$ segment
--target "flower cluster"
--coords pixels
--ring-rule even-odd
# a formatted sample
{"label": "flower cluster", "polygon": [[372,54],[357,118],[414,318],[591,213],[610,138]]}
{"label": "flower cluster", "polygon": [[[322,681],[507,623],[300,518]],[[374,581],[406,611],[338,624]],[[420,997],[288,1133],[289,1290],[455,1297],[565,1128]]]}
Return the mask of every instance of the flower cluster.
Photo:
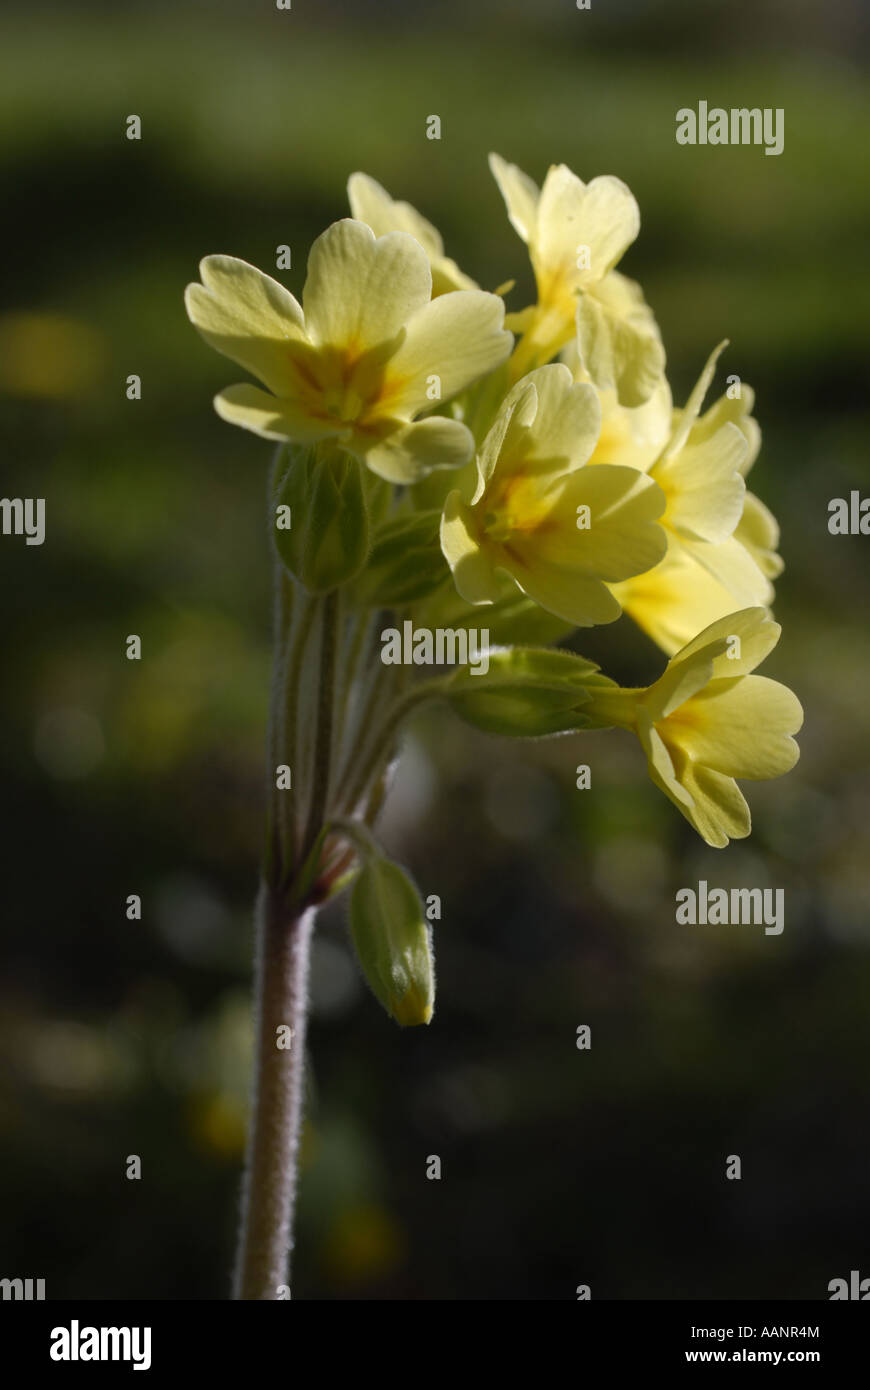
{"label": "flower cluster", "polygon": [[[607,175],[585,183],[563,164],[549,168],[542,186],[494,154],[489,162],[513,227],[527,247],[536,289],[534,303],[506,314],[508,285],[487,293],[448,257],[436,227],[365,174],[352,174],[348,187],[351,216],[332,224],[311,247],[301,304],[277,281],[237,258],[209,255],[186,297],[189,317],[207,342],[258,379],[221,390],[214,403],[221,418],[281,444],[272,492],[279,563],[309,600],[341,596],[333,639],[321,638],[320,680],[348,662],[327,783],[285,863],[307,884],[340,881],[329,853],[329,815],[372,824],[398,721],[426,694],[446,699],[471,723],[497,733],[531,736],[613,724],[638,734],[653,779],[710,845],[749,834],[749,810],[733,779],[775,778],[794,764],[802,710],[790,690],[751,673],[779,637],[770,612],[780,565],[776,520],[745,483],[761,444],[750,388],[735,376],[712,405],[707,400],[724,342],[714,349],[684,406],[673,406],[660,330],[639,286],[616,268],[640,230],[638,205],[624,182]],[[363,622],[386,610],[423,627],[471,628],[482,621],[495,644],[486,674],[459,669],[405,690],[372,684],[368,700],[348,694],[357,679]],[[614,621],[625,611],[671,659],[662,677],[646,690],[622,690],[561,644],[576,629]],[[282,670],[305,670],[310,618],[303,620]]]}

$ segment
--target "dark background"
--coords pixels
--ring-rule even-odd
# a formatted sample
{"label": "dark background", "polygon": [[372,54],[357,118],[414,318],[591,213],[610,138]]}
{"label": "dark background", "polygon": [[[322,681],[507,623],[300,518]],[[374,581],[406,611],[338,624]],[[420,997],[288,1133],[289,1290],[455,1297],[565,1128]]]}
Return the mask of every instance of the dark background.
{"label": "dark background", "polygon": [[[647,779],[641,751],[617,732],[525,745],[484,739],[438,712],[417,721],[383,824],[383,839],[445,909],[436,930],[439,1005],[431,1028],[402,1034],[364,991],[348,948],[341,906],[324,915],[316,945],[310,1079],[294,1298],[570,1299],[581,1282],[599,1299],[825,1298],[831,1278],[870,1272],[868,1070],[870,1039],[867,538],[828,535],[828,500],[867,486],[868,122],[866,10],[844,3],[645,3],[371,4],[188,4],[7,6],[0,19],[0,165],[5,213],[0,281],[0,424],[4,495],[46,498],[46,544],[2,538],[2,981],[0,985],[0,1277],[45,1277],[48,1298],[224,1299],[232,1249],[248,1077],[250,914],[259,854],[270,619],[263,497],[270,446],[217,420],[210,399],[237,371],[203,345],[185,319],[181,295],[203,253],[227,251],[274,270],[276,245],[291,244],[294,268],[280,277],[299,294],[310,240],[346,209],[345,178],[363,168],[433,219],[460,265],[489,289],[516,275],[512,309],[531,297],[529,265],[484,162],[493,148],[541,180],[550,161],[625,178],[641,204],[642,233],[621,267],[641,280],[662,326],[676,402],[683,402],[712,346],[729,336],[724,368],[754,385],[765,444],[751,483],[783,522],[782,641],[764,671],[794,686],[807,709],[800,765],[784,781],[748,787],[755,832],[726,851],[709,851]],[[674,892],[699,881],[785,888],[786,931],[675,925]],[[676,145],[675,111],[698,103],[785,108],[785,152]],[[578,644],[620,680],[652,680],[665,661],[626,619]],[[577,763],[592,765],[592,791],[574,790]],[[124,659],[127,634],[142,635],[143,661]],[[143,895],[143,921],[125,919],[127,894]],[[726,1155],[742,1156],[743,1181],[725,1181]],[[127,1154],[142,1156],[142,1181],[125,1180]],[[142,375],[142,401],[125,400],[125,379]],[[124,139],[128,114],[142,117],[142,141]],[[442,117],[441,142],[424,138],[430,113]],[[592,1025],[592,1051],[574,1047],[581,1023]],[[442,1181],[424,1177],[429,1154],[442,1157]]]}

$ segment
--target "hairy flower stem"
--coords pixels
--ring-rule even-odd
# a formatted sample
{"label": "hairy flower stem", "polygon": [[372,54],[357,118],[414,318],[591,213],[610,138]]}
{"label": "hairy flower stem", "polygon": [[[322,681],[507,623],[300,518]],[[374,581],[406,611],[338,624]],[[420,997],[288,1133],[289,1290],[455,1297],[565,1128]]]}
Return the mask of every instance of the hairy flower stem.
{"label": "hairy flower stem", "polygon": [[348,792],[344,803],[350,810],[354,809],[369,790],[376,795],[378,782],[388,761],[399,727],[411,712],[429,700],[437,698],[446,685],[445,681],[434,678],[417,685],[394,701],[385,718],[372,737],[367,754],[361,758],[359,771]]}
{"label": "hairy flower stem", "polygon": [[[252,1106],[233,1297],[242,1300],[277,1300],[288,1286],[302,1113],[309,957],[316,907],[342,886],[367,834],[364,828],[336,844],[334,816],[338,810],[355,811],[370,824],[376,816],[385,791],[385,773],[402,717],[441,687],[439,681],[425,682],[412,691],[402,692],[402,677],[379,663],[373,671],[364,671],[374,615],[352,607],[338,590],[312,595],[292,580],[276,555],[273,677],[268,740],[267,777],[269,804],[262,884],[256,907],[255,1019],[256,1031]],[[270,504],[274,502],[284,460],[278,455],[270,484]]]}
{"label": "hairy flower stem", "polygon": [[[328,804],[334,698],[336,597],[319,600],[297,595],[304,607],[295,631],[281,617],[287,605],[287,578],[279,569],[275,591],[276,678],[272,688],[269,747],[273,764],[268,770],[270,796],[264,876],[256,906],[257,937],[254,993],[256,1028],[252,1106],[233,1297],[242,1300],[277,1300],[288,1281],[301,1128],[309,961],[315,909],[294,895],[299,868],[318,836]],[[316,702],[317,721],[311,770],[306,774],[307,759],[296,754],[299,749],[306,648],[317,614],[322,618],[321,651]],[[307,799],[306,832],[300,850],[296,816],[289,814],[290,797]],[[286,762],[292,769],[292,789],[277,790],[274,764]],[[276,827],[279,843],[271,848]]]}
{"label": "hairy flower stem", "polygon": [[[288,1263],[293,1241],[293,1218],[302,1103],[309,961],[314,909],[295,915],[286,911],[274,893],[264,883],[257,902],[257,949],[255,995],[257,1006],[255,1082],[234,1293],[236,1300],[278,1300],[288,1279]],[[278,1045],[284,1027],[290,1027],[289,1046]]]}
{"label": "hairy flower stem", "polygon": [[[328,807],[335,699],[337,596],[315,599],[297,589],[276,557],[273,678],[269,719],[267,781],[269,793],[263,880],[256,904],[255,1011],[255,1049],[252,1103],[233,1294],[237,1300],[273,1301],[285,1296],[293,1238],[293,1222],[302,1116],[309,960],[315,909],[305,894],[295,894],[301,863],[317,838]],[[311,679],[306,690],[306,651],[318,614],[321,619],[321,648],[315,700],[311,701]],[[312,767],[303,753],[301,722],[310,709],[317,710]],[[279,789],[275,778],[279,763],[291,767],[292,787]],[[280,450],[270,480],[270,506],[274,500],[281,464]],[[304,837],[300,845],[300,813],[293,806],[307,806]]]}
{"label": "hairy flower stem", "polygon": [[[307,599],[295,631],[281,617],[286,605],[286,576],[280,573],[275,591],[277,652],[270,719],[270,756],[292,770],[292,788],[277,790],[274,765],[268,772],[271,789],[269,827],[278,827],[279,842],[273,853],[267,840],[263,882],[257,901],[257,949],[254,1003],[256,1026],[252,1112],[235,1277],[235,1297],[241,1300],[277,1300],[288,1285],[302,1113],[311,938],[315,909],[294,893],[300,868],[316,843],[328,810],[334,731],[337,603],[335,593],[323,599]],[[318,613],[322,624],[315,702],[303,701],[307,667],[303,656]],[[300,746],[300,723],[305,707],[317,710],[310,772]],[[297,844],[297,816],[290,816],[284,802],[292,795],[308,805],[302,845]]]}
{"label": "hairy flower stem", "polygon": [[338,637],[338,596],[334,592],[327,595],[323,601],[316,739],[314,751],[314,773],[307,820],[302,847],[302,860],[312,850],[326,819],[332,774],[334,726],[335,722],[335,684]]}

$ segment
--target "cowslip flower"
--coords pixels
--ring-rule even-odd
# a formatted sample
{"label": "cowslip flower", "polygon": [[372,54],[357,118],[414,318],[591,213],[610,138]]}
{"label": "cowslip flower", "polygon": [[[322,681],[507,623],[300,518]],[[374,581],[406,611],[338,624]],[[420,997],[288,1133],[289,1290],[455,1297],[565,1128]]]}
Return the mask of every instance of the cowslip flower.
{"label": "cowslip flower", "polygon": [[[668,534],[668,552],[656,569],[616,585],[613,592],[629,615],[670,655],[677,651],[685,642],[720,616],[743,607],[770,606],[775,595],[771,581],[783,568],[775,552],[779,534],[775,520],[759,499],[747,491],[744,479],[758,451],[760,432],[750,413],[754,399],[749,388],[742,388],[740,398],[721,397],[702,417],[700,411],[724,343],[712,353],[684,409],[674,411],[669,440],[651,465],[643,449],[634,452],[636,466],[646,468],[668,497],[662,524]],[[625,444],[626,457],[632,457],[631,444]]]}
{"label": "cowslip flower", "polygon": [[590,701],[582,711],[600,726],[615,725],[635,731],[646,754],[650,776],[710,846],[725,847],[730,839],[745,838],[751,831],[750,810],[734,779],[767,780],[788,772],[800,754],[792,736],[802,727],[803,711],[791,689],[771,679],[751,674],[777,643],[781,629],[761,608],[751,608],[726,615],[697,636],[672,658],[661,678],[646,690],[590,686]]}
{"label": "cowslip flower", "polygon": [[640,218],[636,200],[621,179],[602,175],[586,184],[564,165],[551,166],[540,189],[522,170],[491,153],[490,166],[504,198],[511,224],[528,247],[537,287],[537,304],[508,319],[509,325],[524,334],[512,361],[514,378],[553,357],[576,335],[581,361],[599,388],[615,390],[622,404],[638,405],[649,398],[661,377],[666,362],[657,326],[638,285],[613,269],[639,232]]}
{"label": "cowslip flower", "polygon": [[554,363],[531,372],[511,390],[484,441],[477,460],[477,486],[469,503],[457,487],[446,499],[441,528],[441,543],[460,595],[471,604],[492,603],[504,597],[504,575],[545,610],[579,627],[614,621],[622,610],[604,582],[647,570],[658,562],[665,550],[665,535],[656,522],[664,507],[664,497],[654,481],[634,469],[613,465],[584,466],[594,449],[600,427],[600,405],[594,388],[574,382],[567,366]]}
{"label": "cowslip flower", "polygon": [[724,421],[699,438],[691,433],[723,343],[711,356],[683,411],[679,412],[670,440],[649,471],[667,496],[667,507],[662,523],[697,561],[727,583],[739,584],[744,575],[750,590],[758,577],[756,565],[732,537],[742,514],[746,486],[741,471],[747,448],[743,434],[731,421]]}
{"label": "cowslip flower", "polygon": [[[761,431],[752,414],[755,400],[754,390],[747,383],[741,382],[736,393],[723,395],[692,423],[689,435],[690,441],[699,442],[707,438],[724,423],[730,422],[739,429],[746,443],[746,452],[739,466],[745,481],[756,460],[760,449]],[[777,551],[779,540],[779,528],[776,519],[762,501],[746,488],[742,515],[733,535],[750,554],[764,575],[771,580],[777,578],[783,570],[783,562]],[[774,592],[770,589],[770,600]]]}
{"label": "cowslip flower", "polygon": [[460,421],[440,416],[417,419],[505,361],[514,340],[503,328],[504,310],[500,298],[478,290],[460,290],[432,301],[432,276],[427,255],[416,239],[401,231],[376,238],[368,225],[346,218],[330,226],[312,245],[301,306],[284,287],[244,261],[224,256],[208,256],[199,265],[203,283],[187,286],[186,304],[189,317],[208,343],[258,377],[267,389],[246,383],[228,387],[214,399],[220,417],[269,439],[309,444],[329,439],[383,478],[398,483],[411,482],[433,467],[464,465],[473,454],[473,437]]}
{"label": "cowslip flower", "polygon": [[350,176],[347,187],[348,199],[353,218],[368,225],[378,237],[393,231],[402,231],[414,237],[428,255],[432,276],[432,298],[457,290],[476,290],[480,287],[459,268],[453,260],[445,255],[443,240],[438,230],[409,203],[393,199],[380,183],[365,173],[357,172]]}

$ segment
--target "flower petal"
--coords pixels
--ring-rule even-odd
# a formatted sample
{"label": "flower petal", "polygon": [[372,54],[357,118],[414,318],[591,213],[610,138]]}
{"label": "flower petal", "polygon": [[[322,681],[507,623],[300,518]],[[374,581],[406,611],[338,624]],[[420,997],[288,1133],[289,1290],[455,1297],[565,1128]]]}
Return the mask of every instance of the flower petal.
{"label": "flower petal", "polygon": [[476,504],[480,499],[499,465],[506,471],[512,459],[517,455],[522,460],[530,426],[538,413],[538,395],[534,385],[527,376],[514,387],[504,401],[494,422],[483,441],[478,456],[478,484],[471,501]]}
{"label": "flower petal", "polygon": [[[735,398],[727,393],[721,397],[702,415],[697,418],[691,428],[691,442],[699,442],[708,437],[724,423],[731,422],[742,432],[747,445],[747,450],[741,464],[741,471],[745,477],[750,470],[759,452],[761,441],[761,432],[757,422],[752,416],[755,398],[754,392],[748,384],[740,382],[738,387],[739,395]],[[739,379],[729,377],[729,392]]]}
{"label": "flower petal", "polygon": [[647,758],[650,776],[655,785],[663,792],[691,822],[692,798],[680,783],[677,777],[669,750],[656,729],[648,711],[642,705],[637,712],[637,733]]}
{"label": "flower petal", "polygon": [[756,495],[747,491],[745,496],[743,512],[733,537],[746,548],[766,577],[771,580],[777,578],[784,568],[783,559],[776,553],[779,542],[779,527],[775,517]]}
{"label": "flower petal", "polygon": [[666,452],[650,471],[668,496],[666,523],[681,536],[717,544],[731,536],[742,515],[746,487],[739,469],[747,448],[744,437],[734,424],[726,423],[708,438],[695,445],[690,439],[678,453]]}
{"label": "flower petal", "polygon": [[[632,467],[643,472],[648,472],[661,453],[671,433],[672,404],[670,389],[666,378],[662,376],[649,399],[638,407],[627,408],[619,403],[614,389],[598,390],[602,411],[601,431],[593,454],[587,461],[591,464],[614,464]],[[578,366],[575,372],[575,380],[588,380],[588,373]]]}
{"label": "flower petal", "polygon": [[392,231],[403,231],[414,237],[424,249],[429,259],[432,273],[432,297],[459,289],[477,289],[475,282],[466,276],[452,260],[445,256],[442,238],[438,230],[408,202],[394,200],[376,180],[360,171],[351,175],[348,181],[348,196],[353,217],[369,226],[378,238]]}
{"label": "flower petal", "polygon": [[408,319],[431,299],[431,274],[428,258],[419,243],[407,233],[396,231],[376,239],[371,229],[361,222],[346,218],[331,225],[318,237],[311,248],[303,297],[306,325],[310,339],[316,344],[349,347],[358,354],[398,337]]}
{"label": "flower petal", "polygon": [[695,635],[735,610],[735,600],[731,593],[717,580],[678,542],[673,541],[664,560],[652,570],[614,585],[613,592],[629,616],[670,657],[692,640]]}
{"label": "flower petal", "polygon": [[752,607],[729,614],[713,623],[677,653],[670,665],[692,659],[714,645],[718,650],[714,660],[714,677],[724,679],[748,674],[756,668],[776,645],[782,629],[762,607]]}
{"label": "flower petal", "polygon": [[718,359],[724,349],[728,344],[728,339],[721,341],[710,355],[684,409],[675,413],[676,423],[672,438],[665,451],[666,455],[678,453],[683,446],[699,415],[703,401],[713,379]]}
{"label": "flower petal", "polygon": [[[564,164],[549,168],[542,188],[537,211],[537,235],[532,250],[536,273],[562,268],[576,287],[585,287],[603,279],[635,239],[640,227],[639,209],[632,193],[620,179],[612,176],[598,176],[587,185]],[[578,268],[578,250],[581,246],[589,248],[589,269]]]}
{"label": "flower petal", "polygon": [[731,839],[743,839],[751,833],[751,816],[750,809],[742,793],[732,778],[703,766],[690,764],[682,775],[683,786],[692,799],[692,805],[687,817],[704,840],[713,847],[725,848]]}
{"label": "flower petal", "polygon": [[549,613],[582,627],[608,623],[616,620],[621,614],[620,606],[605,585],[598,580],[582,576],[575,568],[552,563],[536,555],[532,562],[525,564],[515,555],[505,567],[524,592]]}
{"label": "flower petal", "polygon": [[208,344],[255,375],[277,394],[288,385],[285,343],[303,339],[305,331],[302,310],[293,296],[281,285],[247,262],[233,257],[216,255],[204,258],[200,263],[201,282],[188,285],[185,295],[186,308],[191,321]]}
{"label": "flower petal", "polygon": [[310,443],[325,438],[348,439],[350,431],[338,422],[332,424],[314,419],[295,402],[275,397],[251,384],[243,383],[226,388],[214,398],[214,406],[219,416],[226,421],[240,426],[268,439]]}
{"label": "flower petal", "polygon": [[799,749],[791,735],[799,730],[803,721],[803,712],[799,700],[787,686],[762,676],[752,675],[731,680],[717,680],[693,697],[675,716],[680,726],[680,742],[693,761],[732,777],[763,780],[781,776],[793,767],[799,756]]}
{"label": "flower petal", "polygon": [[472,511],[464,501],[460,492],[456,490],[448,495],[445,503],[440,532],[441,546],[452,572],[457,591],[466,602],[476,604],[495,602],[503,596],[503,587],[488,557],[481,549],[474,525]]}
{"label": "flower petal", "polygon": [[434,300],[419,309],[407,323],[406,337],[387,367],[390,396],[397,414],[411,415],[432,408],[433,400],[428,393],[432,376],[439,378],[441,401],[445,401],[508,358],[513,342],[512,335],[503,330],[504,304],[497,296],[481,291],[457,291]]}
{"label": "flower petal", "polygon": [[440,257],[444,250],[442,239],[436,228],[408,203],[394,200],[379,182],[365,173],[357,172],[349,176],[347,190],[353,218],[368,225],[377,238],[397,229],[406,232],[417,240],[430,257]]}
{"label": "flower petal", "polygon": [[715,579],[731,596],[733,608],[767,606],[772,602],[774,595],[773,587],[750,552],[733,536],[719,544],[684,540],[682,544],[687,553]]}
{"label": "flower petal", "polygon": [[[530,385],[535,389],[537,408],[522,437],[522,457],[517,459],[517,466],[544,479],[550,472],[555,477],[580,468],[592,454],[599,436],[601,424],[601,406],[596,392],[592,386],[575,382],[567,366],[557,363],[540,367],[519,380],[505,398],[502,411],[509,409],[521,399]],[[501,449],[505,464],[509,465],[509,447]]]}
{"label": "flower petal", "polygon": [[664,740],[642,706],[638,711],[637,732],[647,757],[651,780],[663,791],[705,841],[714,848],[725,848],[730,838],[742,838],[749,834],[751,823],[749,807],[733,780],[711,770],[693,765],[681,750]]}
{"label": "flower petal", "polygon": [[[527,533],[520,530],[511,539],[511,549],[526,556],[530,565],[540,560],[569,569],[577,575],[613,582],[652,568],[664,557],[667,543],[665,533],[656,520],[661,514],[665,498],[652,480],[635,470],[606,464],[593,468],[582,468],[569,474],[557,485],[541,522]],[[579,510],[588,507],[588,516]]]}
{"label": "flower petal", "polygon": [[515,165],[510,164],[497,154],[491,153],[489,157],[490,168],[505,201],[510,222],[523,241],[530,244],[535,236],[537,224],[537,209],[540,191],[534,181]]}
{"label": "flower petal", "polygon": [[670,663],[663,674],[643,696],[643,705],[655,721],[662,721],[708,685],[713,678],[713,660],[718,648],[711,645],[684,662]]}
{"label": "flower petal", "polygon": [[474,449],[474,439],[467,427],[457,420],[439,416],[434,416],[390,432],[372,447],[364,451],[365,462],[376,474],[390,482],[405,484],[414,482],[434,468],[460,468],[471,460]]}
{"label": "flower petal", "polygon": [[620,405],[635,409],[648,401],[661,381],[665,366],[665,353],[652,312],[643,300],[639,287],[617,272],[610,272],[602,281],[580,296],[576,312],[577,342],[582,364],[600,391],[615,391]]}

